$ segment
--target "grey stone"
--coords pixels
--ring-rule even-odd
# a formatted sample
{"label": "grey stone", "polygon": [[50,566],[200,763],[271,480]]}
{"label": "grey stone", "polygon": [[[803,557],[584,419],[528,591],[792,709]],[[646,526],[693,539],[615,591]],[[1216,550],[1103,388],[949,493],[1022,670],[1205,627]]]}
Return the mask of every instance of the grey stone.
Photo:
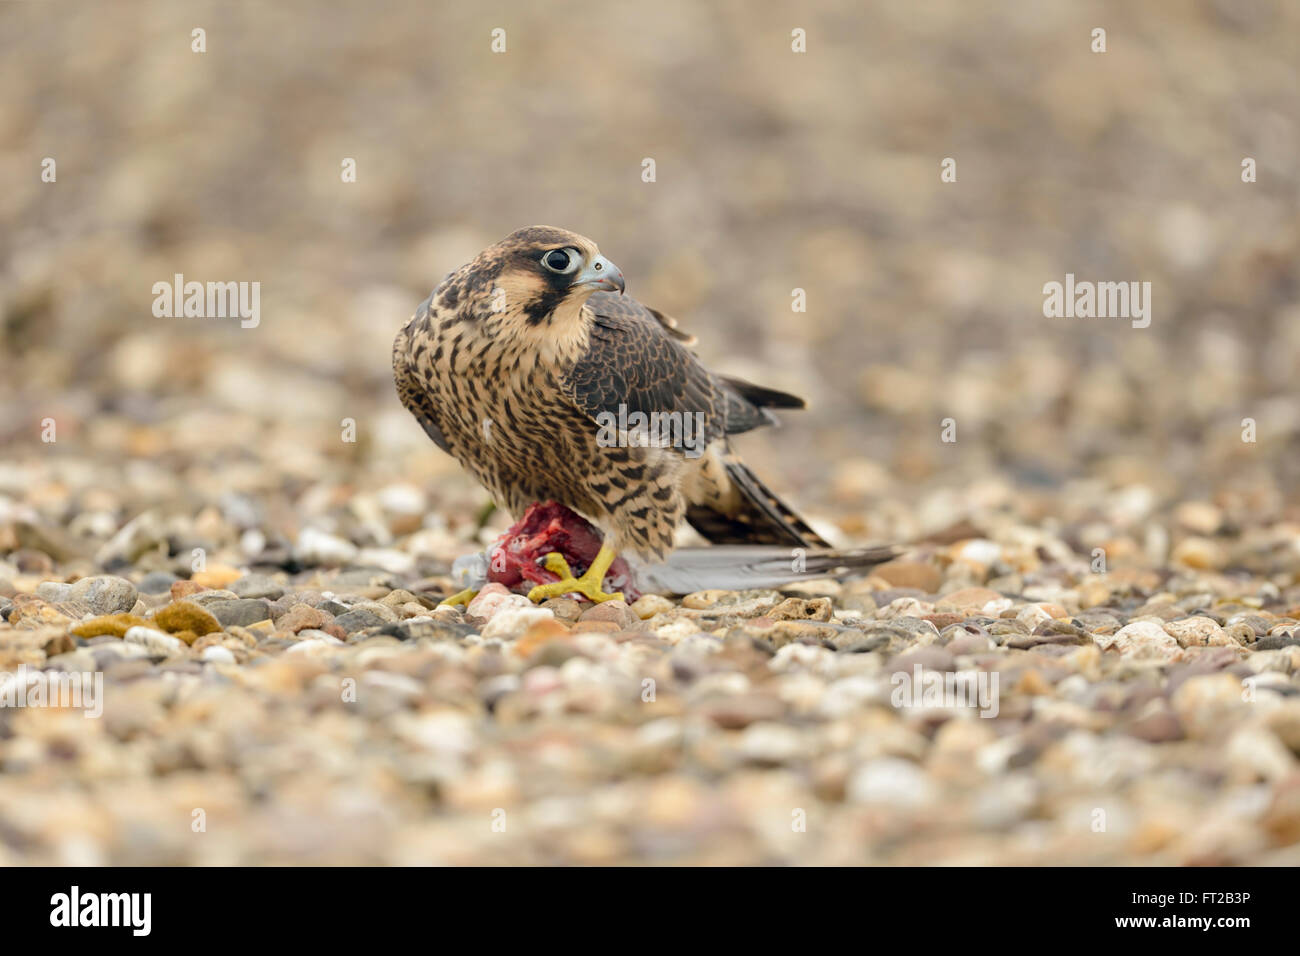
{"label": "grey stone", "polygon": [[140,592],[151,595],[169,593],[172,584],[181,579],[172,573],[164,571],[154,571],[145,575],[141,580],[138,586]]}
{"label": "grey stone", "polygon": [[369,627],[383,625],[388,623],[372,611],[359,607],[336,616],[334,623],[350,634]]}
{"label": "grey stone", "polygon": [[255,574],[251,574],[239,579],[232,584],[230,589],[241,598],[262,598],[273,600],[280,598],[285,593],[285,589],[268,576]]}
{"label": "grey stone", "polygon": [[105,615],[131,611],[137,601],[138,591],[130,581],[119,577],[106,575],[83,578],[72,584],[68,599],[84,604],[94,615]]}
{"label": "grey stone", "polygon": [[270,603],[264,599],[256,598],[244,599],[223,599],[207,602],[205,608],[216,617],[223,627],[240,626],[246,627],[257,622],[269,619],[271,615]]}
{"label": "grey stone", "polygon": [[48,581],[38,585],[35,591],[36,596],[49,603],[60,603],[71,599],[72,584]]}

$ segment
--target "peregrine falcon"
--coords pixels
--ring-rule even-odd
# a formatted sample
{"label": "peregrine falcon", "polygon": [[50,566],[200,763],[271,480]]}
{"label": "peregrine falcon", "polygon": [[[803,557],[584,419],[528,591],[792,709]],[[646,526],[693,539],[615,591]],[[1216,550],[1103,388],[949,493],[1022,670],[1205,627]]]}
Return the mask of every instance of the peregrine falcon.
{"label": "peregrine falcon", "polygon": [[649,561],[662,560],[672,549],[675,531],[683,518],[713,543],[830,547],[729,449],[728,436],[777,422],[770,408],[804,408],[802,398],[708,371],[688,348],[695,340],[677,330],[675,320],[626,296],[623,273],[589,239],[562,229],[537,225],[518,230],[445,277],[396,337],[392,359],[398,396],[433,441],[467,468],[515,519],[537,502],[555,501],[592,520],[605,534],[598,556],[578,578],[559,554],[547,555],[546,566],[561,579],[528,592],[533,601],[575,592],[597,602],[620,596],[602,591],[605,575],[617,554],[627,550]]}

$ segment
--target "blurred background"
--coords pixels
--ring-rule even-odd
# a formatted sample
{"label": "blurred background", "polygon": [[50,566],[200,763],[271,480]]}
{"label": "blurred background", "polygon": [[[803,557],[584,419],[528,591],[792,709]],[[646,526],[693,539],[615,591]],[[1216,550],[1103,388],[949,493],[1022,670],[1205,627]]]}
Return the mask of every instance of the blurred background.
{"label": "blurred background", "polygon": [[[136,490],[191,506],[222,491],[289,492],[291,503],[318,481],[415,481],[438,498],[478,494],[399,407],[390,380],[391,337],[441,276],[521,224],[552,223],[589,235],[626,272],[630,294],[678,317],[711,367],[809,395],[813,410],[788,416],[786,429],[745,437],[742,449],[814,515],[855,538],[921,534],[954,513],[914,514],[917,496],[982,484],[986,504],[1020,506],[1081,480],[1148,488],[1154,506],[1181,496],[1217,497],[1250,521],[1283,516],[1300,466],[1293,381],[1300,359],[1300,83],[1300,7],[1274,0],[1131,3],[881,2],[854,9],[837,4],[607,2],[589,10],[545,4],[307,3],[11,3],[0,8],[0,165],[8,185],[0,197],[0,436],[5,452],[0,491],[47,485],[52,509],[81,509],[50,480],[72,455],[115,497]],[[1044,318],[1042,285],[1069,272],[1084,280],[1152,282],[1153,322],[1143,330],[1121,319]],[[197,281],[260,281],[262,323],[152,316],[152,285],[178,273]],[[58,421],[57,449],[41,445],[41,419]],[[358,443],[340,442],[341,419],[356,419]],[[945,417],[957,421],[957,443],[938,440]],[[1256,159],[1258,182],[1242,183],[1242,158]],[[57,160],[57,183],[40,181],[43,158]],[[957,182],[939,181],[943,158],[956,159]],[[1107,30],[1107,52],[1092,53],[1092,28]],[[792,53],[791,29],[806,30],[807,53]],[[1258,443],[1240,441],[1245,417],[1257,421]],[[193,28],[206,30],[206,53],[191,52]],[[806,290],[807,312],[791,311],[792,289]],[[356,183],[341,182],[343,159],[356,159]],[[495,27],[506,29],[506,53],[490,50]],[[642,182],[643,159],[656,161],[656,182]]]}

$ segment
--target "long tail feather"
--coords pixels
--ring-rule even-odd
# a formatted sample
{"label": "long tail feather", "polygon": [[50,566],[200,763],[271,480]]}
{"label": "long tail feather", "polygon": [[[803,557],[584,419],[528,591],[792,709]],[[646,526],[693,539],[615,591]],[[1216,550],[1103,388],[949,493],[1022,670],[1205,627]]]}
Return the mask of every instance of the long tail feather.
{"label": "long tail feather", "polygon": [[799,548],[752,545],[722,545],[704,548],[684,548],[674,551],[664,563],[636,568],[635,573],[643,590],[680,594],[713,588],[732,590],[780,586],[815,578],[845,578],[859,575],[866,569],[894,558],[899,554],[898,549],[888,546],[847,550],[806,550]]}
{"label": "long tail feather", "polygon": [[687,510],[686,520],[706,539],[716,544],[764,544],[827,548],[832,547],[769,488],[735,454],[727,453],[724,460],[727,475],[740,500],[740,507],[723,511],[707,505],[693,505]]}

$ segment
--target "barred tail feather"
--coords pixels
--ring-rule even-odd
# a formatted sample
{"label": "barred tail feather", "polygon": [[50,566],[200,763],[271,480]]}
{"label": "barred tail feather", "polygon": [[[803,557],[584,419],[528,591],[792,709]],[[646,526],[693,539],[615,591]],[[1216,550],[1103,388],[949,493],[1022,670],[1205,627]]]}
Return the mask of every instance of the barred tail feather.
{"label": "barred tail feather", "polygon": [[705,538],[715,544],[764,544],[800,547],[832,548],[829,544],[773,492],[736,456],[728,452],[723,459],[733,494],[725,509],[713,503],[691,504],[686,513],[687,521]]}

